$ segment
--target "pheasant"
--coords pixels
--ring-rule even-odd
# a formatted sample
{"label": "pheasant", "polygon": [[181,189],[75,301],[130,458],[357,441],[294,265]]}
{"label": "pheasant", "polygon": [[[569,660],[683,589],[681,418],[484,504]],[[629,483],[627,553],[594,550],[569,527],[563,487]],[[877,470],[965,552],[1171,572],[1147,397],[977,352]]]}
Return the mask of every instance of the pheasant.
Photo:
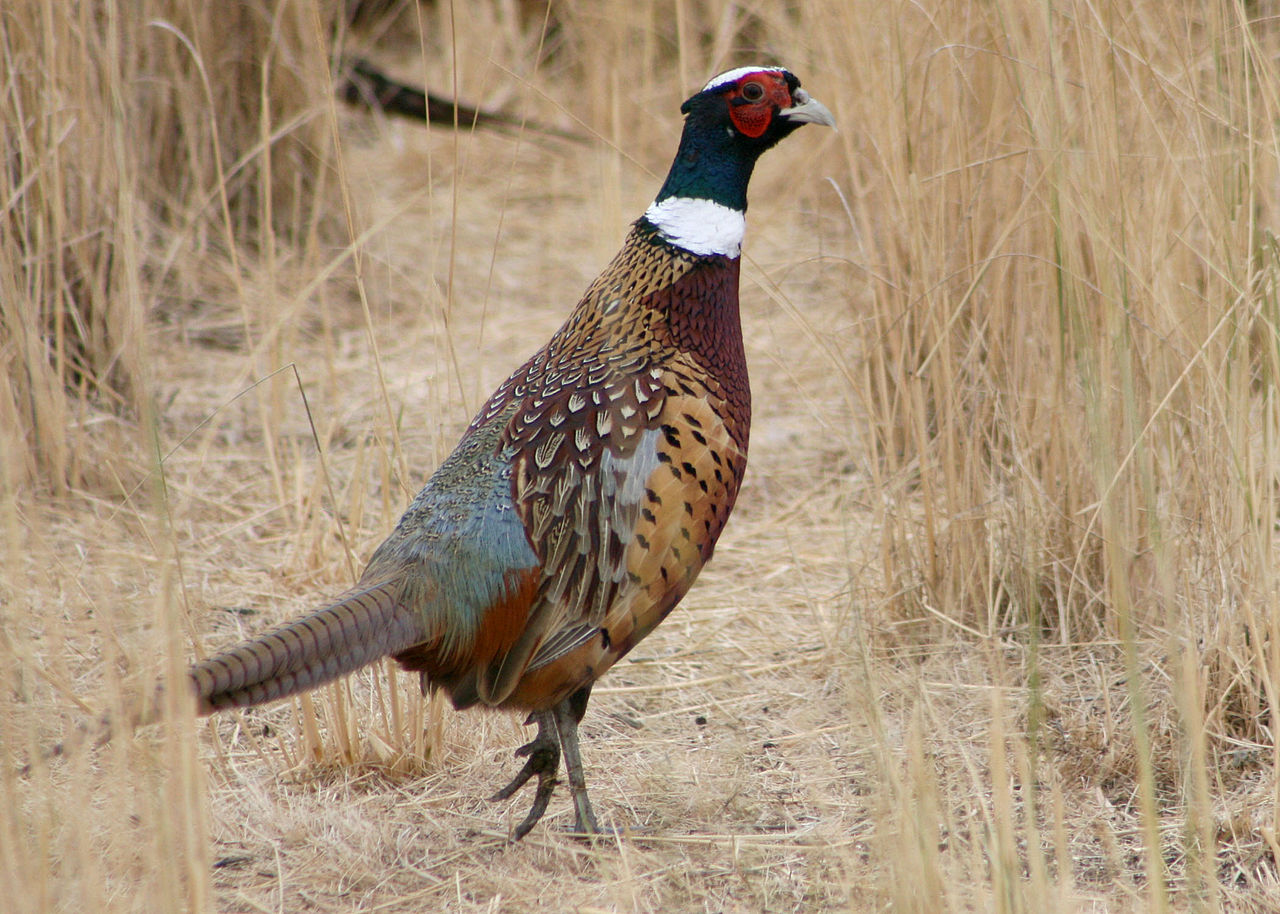
{"label": "pheasant", "polygon": [[421,676],[425,688],[444,691],[459,710],[475,706],[527,711],[538,735],[516,753],[527,762],[495,799],[508,799],[536,775],[533,807],[513,833],[517,840],[529,832],[548,808],[563,754],[579,834],[599,833],[585,783],[577,733],[595,681],[670,614],[708,560],[734,505],[747,461],[750,397],[739,313],[739,270],[749,181],[758,156],[805,123],[835,126],[831,113],[781,67],[743,67],[719,74],[682,105],[685,121],[677,155],[654,202],[631,227],[621,249],[549,342],[501,384],[371,558],[357,585],[320,610],[192,666],[188,674],[201,713],[264,703],[318,686],[387,655]]}

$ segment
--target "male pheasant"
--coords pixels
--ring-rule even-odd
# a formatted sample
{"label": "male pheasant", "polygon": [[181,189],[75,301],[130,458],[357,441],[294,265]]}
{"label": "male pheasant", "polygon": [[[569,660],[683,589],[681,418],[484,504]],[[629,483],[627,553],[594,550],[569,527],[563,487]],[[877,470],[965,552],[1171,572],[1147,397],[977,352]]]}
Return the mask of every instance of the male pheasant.
{"label": "male pheasant", "polygon": [[656,200],[633,225],[620,251],[548,343],[500,385],[372,558],[356,586],[319,611],[193,666],[189,674],[201,713],[257,704],[301,692],[389,655],[462,708],[476,705],[527,710],[539,733],[517,753],[528,758],[520,774],[493,799],[506,799],[537,774],[534,805],[514,834],[523,837],[545,813],[563,753],[580,834],[599,832],[584,781],[577,734],[594,682],[671,612],[707,562],[735,502],[746,464],[751,401],[739,317],[739,260],[749,179],[759,155],[805,123],[834,125],[831,114],[785,68],[745,67],[721,73],[682,105],[685,121],[679,150]]}

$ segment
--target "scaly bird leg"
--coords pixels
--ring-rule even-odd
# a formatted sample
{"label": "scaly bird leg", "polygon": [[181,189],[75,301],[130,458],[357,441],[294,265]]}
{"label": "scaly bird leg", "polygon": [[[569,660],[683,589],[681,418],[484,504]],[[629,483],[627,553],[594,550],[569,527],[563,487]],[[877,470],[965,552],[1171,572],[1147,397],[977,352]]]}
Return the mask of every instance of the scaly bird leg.
{"label": "scaly bird leg", "polygon": [[557,704],[553,709],[554,721],[563,753],[576,815],[575,832],[580,835],[592,836],[601,833],[589,801],[579,748],[578,725],[586,706],[587,695],[580,692]]}
{"label": "scaly bird leg", "polygon": [[556,727],[554,711],[535,712],[530,718],[538,723],[538,733],[534,740],[516,750],[515,755],[529,757],[524,766],[508,785],[493,795],[489,800],[494,801],[510,799],[535,773],[538,777],[538,785],[533,805],[525,819],[516,827],[513,838],[517,841],[524,837],[543,816],[556,786],[556,775],[559,767],[560,749],[554,734]]}

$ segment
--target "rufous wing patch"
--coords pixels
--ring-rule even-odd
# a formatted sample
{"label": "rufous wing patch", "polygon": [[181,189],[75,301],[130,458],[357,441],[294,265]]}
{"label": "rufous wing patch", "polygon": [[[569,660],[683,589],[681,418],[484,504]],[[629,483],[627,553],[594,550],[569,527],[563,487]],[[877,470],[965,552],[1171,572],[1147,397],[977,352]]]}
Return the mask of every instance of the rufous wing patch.
{"label": "rufous wing patch", "polygon": [[491,705],[500,704],[508,695],[524,671],[546,632],[545,608],[540,607],[529,614],[536,600],[542,577],[541,568],[531,568],[508,574],[510,585],[504,599],[486,613],[477,632],[473,664],[478,669],[477,690],[480,699]]}
{"label": "rufous wing patch", "polygon": [[545,631],[545,626],[538,626],[536,600],[541,574],[539,567],[510,570],[500,597],[481,616],[479,624],[469,637],[442,638],[437,635],[395,655],[395,659],[406,669],[424,673],[435,683],[455,683],[475,677],[478,696],[486,701],[503,688],[510,689],[510,679],[520,675]]}

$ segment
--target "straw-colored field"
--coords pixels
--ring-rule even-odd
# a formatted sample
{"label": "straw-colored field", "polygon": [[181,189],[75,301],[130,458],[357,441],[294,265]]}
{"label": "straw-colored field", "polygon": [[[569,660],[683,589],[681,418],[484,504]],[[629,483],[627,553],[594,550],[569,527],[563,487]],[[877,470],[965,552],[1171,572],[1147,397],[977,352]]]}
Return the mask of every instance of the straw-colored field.
{"label": "straw-colored field", "polygon": [[[18,0],[0,10],[0,823],[0,909],[7,911],[1026,911],[1272,911],[1280,909],[1280,790],[1272,706],[1280,697],[1280,584],[1275,571],[1280,470],[1279,27],[1273,3],[629,2],[399,4],[347,31],[313,0],[194,8],[168,0],[60,5]],[[598,685],[582,729],[595,809],[619,834],[592,846],[565,835],[573,810],[564,793],[523,843],[506,840],[533,798],[486,802],[517,768],[522,721],[424,701],[411,678],[377,667],[303,700],[197,722],[170,688],[155,723],[93,747],[94,720],[132,716],[192,659],[303,611],[346,586],[492,388],[555,329],[654,194],[680,134],[679,102],[715,71],[748,62],[786,63],[838,117],[839,133],[808,127],[762,159],[754,180],[741,305],[755,399],[751,471],[717,555],[679,610]],[[423,126],[346,107],[334,99],[329,63],[342,50],[363,50],[402,78],[586,138]]]}

